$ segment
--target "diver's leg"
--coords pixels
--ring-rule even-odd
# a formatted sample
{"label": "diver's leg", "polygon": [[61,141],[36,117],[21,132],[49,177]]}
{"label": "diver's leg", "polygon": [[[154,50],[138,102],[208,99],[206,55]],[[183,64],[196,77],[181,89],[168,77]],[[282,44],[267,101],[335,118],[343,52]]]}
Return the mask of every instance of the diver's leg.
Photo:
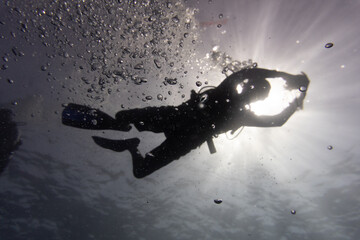
{"label": "diver's leg", "polygon": [[138,148],[140,141],[138,138],[134,138],[121,140],[115,140],[103,138],[102,137],[92,136],[93,139],[96,144],[104,148],[112,150],[118,152],[129,150],[132,156],[133,166],[133,173],[136,178],[142,178],[148,175],[162,167],[177,159],[191,150],[191,149],[188,150],[184,148],[180,151],[178,150],[174,150],[174,146],[179,146],[174,143],[174,141],[165,140],[161,145],[149,153],[144,158],[139,151]]}
{"label": "diver's leg", "polygon": [[127,150],[137,148],[140,142],[141,141],[137,138],[133,138],[120,140],[116,140],[104,138],[96,136],[92,136],[93,139],[96,144],[104,148],[112,150],[117,152],[121,152]]}
{"label": "diver's leg", "polygon": [[201,145],[205,140],[205,139],[186,137],[177,136],[179,137],[174,136],[167,139],[159,146],[154,149],[143,157],[137,148],[129,149],[133,159],[133,173],[136,178],[142,178],[149,175],[159,169],[167,165],[173,161],[176,160],[190,152],[193,149]]}
{"label": "diver's leg", "polygon": [[138,131],[151,131],[156,133],[163,132],[171,128],[171,119],[175,118],[175,116],[180,113],[172,106],[166,106],[164,107],[150,107],[139,109],[124,110],[117,113],[115,117],[121,126],[122,125],[134,124]]}

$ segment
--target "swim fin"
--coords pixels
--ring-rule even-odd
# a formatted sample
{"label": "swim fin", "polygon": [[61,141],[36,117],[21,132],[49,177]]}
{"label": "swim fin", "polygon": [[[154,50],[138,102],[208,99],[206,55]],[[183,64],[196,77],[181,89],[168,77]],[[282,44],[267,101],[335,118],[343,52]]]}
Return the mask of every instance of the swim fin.
{"label": "swim fin", "polygon": [[115,140],[103,138],[102,137],[92,136],[93,139],[96,144],[104,148],[112,150],[117,152],[121,152],[127,150],[133,150],[137,149],[138,145],[139,145],[140,141],[138,138],[134,138],[122,140]]}
{"label": "swim fin", "polygon": [[102,130],[112,130],[129,131],[131,128],[131,126],[127,124],[128,125],[121,126],[121,124],[113,118],[107,114],[97,109],[95,109],[82,105],[71,103],[64,108],[62,115],[62,123],[65,125],[83,129]]}

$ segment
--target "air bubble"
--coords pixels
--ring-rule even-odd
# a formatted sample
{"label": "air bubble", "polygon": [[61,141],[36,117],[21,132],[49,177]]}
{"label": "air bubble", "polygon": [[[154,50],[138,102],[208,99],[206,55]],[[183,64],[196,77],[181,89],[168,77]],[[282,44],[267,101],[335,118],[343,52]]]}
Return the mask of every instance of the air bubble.
{"label": "air bubble", "polygon": [[149,17],[149,21],[152,21],[150,22],[156,21],[156,17],[157,16],[153,15]]}
{"label": "air bubble", "polygon": [[221,199],[214,199],[214,203],[219,204],[220,204],[224,201]]}
{"label": "air bubble", "polygon": [[300,92],[306,92],[307,88],[304,86],[300,86],[299,89]]}
{"label": "air bubble", "polygon": [[227,73],[229,69],[227,68],[229,67],[225,67],[224,69],[223,67],[222,73],[225,74]]}
{"label": "air bubble", "polygon": [[144,155],[151,157],[155,157],[155,155],[150,152],[149,152]]}
{"label": "air bubble", "polygon": [[223,14],[219,14],[219,19],[222,19],[223,18]]}
{"label": "air bubble", "polygon": [[332,150],[333,148],[333,146],[332,145],[328,145],[327,148],[328,150]]}
{"label": "air bubble", "polygon": [[151,100],[153,99],[152,96],[146,96],[145,99],[150,101]]}
{"label": "air bubble", "polygon": [[11,79],[7,79],[8,81],[8,83],[13,84],[15,82]]}
{"label": "air bubble", "polygon": [[327,43],[325,46],[325,48],[331,48],[335,45],[332,43]]}
{"label": "air bubble", "polygon": [[199,81],[197,81],[196,84],[197,87],[199,87],[203,84]]}
{"label": "air bubble", "polygon": [[161,68],[161,64],[159,60],[155,59],[154,58],[154,63],[156,67],[160,69]]}
{"label": "air bubble", "polygon": [[178,16],[176,16],[172,18],[172,21],[175,23],[179,23],[180,20],[179,20]]}
{"label": "air bubble", "polygon": [[41,70],[44,71],[48,70],[47,69],[47,66],[43,65],[42,67],[41,65]]}
{"label": "air bubble", "polygon": [[217,27],[220,28],[223,26],[220,24],[218,24]]}
{"label": "air bubble", "polygon": [[127,24],[131,24],[132,23],[132,19],[130,18],[129,17],[126,21]]}
{"label": "air bubble", "polygon": [[91,67],[92,71],[94,71],[98,69],[101,69],[102,66],[101,63],[97,62],[93,63],[92,62]]}
{"label": "air bubble", "polygon": [[134,69],[139,70],[143,69],[144,67],[145,66],[141,63],[135,65]]}
{"label": "air bubble", "polygon": [[291,214],[295,215],[296,214],[296,210],[292,209],[294,210],[291,210]]}
{"label": "air bubble", "polygon": [[19,51],[17,47],[14,47],[13,46],[12,51],[15,56],[19,56]]}
{"label": "air bubble", "polygon": [[204,103],[205,102],[207,101],[208,97],[208,96],[206,93],[204,94],[200,97],[200,102]]}
{"label": "air bubble", "polygon": [[162,101],[163,99],[163,95],[162,94],[158,94],[157,97],[158,100]]}
{"label": "air bubble", "polygon": [[171,85],[176,85],[177,83],[177,79],[175,78],[169,78],[165,77],[166,84],[167,83]]}

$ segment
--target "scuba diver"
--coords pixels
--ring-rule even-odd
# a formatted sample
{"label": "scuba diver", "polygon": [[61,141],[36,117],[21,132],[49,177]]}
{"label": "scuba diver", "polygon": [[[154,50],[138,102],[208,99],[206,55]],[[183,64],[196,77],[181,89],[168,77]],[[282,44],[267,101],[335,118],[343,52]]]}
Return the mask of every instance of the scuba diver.
{"label": "scuba diver", "polygon": [[[135,138],[120,140],[114,140],[93,136],[95,143],[104,148],[119,152],[128,150],[132,157],[133,173],[136,178],[142,178],[187,154],[207,141],[211,154],[216,152],[212,137],[229,131],[234,132],[241,127],[245,126],[268,127],[282,126],[298,108],[302,108],[303,103],[309,83],[309,80],[305,74],[293,75],[283,72],[257,68],[243,69],[230,75],[216,87],[199,93],[192,90],[190,99],[178,106],[149,107],[138,109],[123,110],[118,112],[114,118],[97,109],[72,103],[68,104],[62,112],[62,124],[83,129],[129,131],[133,124],[138,131],[151,131],[155,133],[165,133],[166,140],[144,156],[138,151],[139,139]],[[279,114],[272,116],[258,116],[247,107],[250,103],[265,99],[269,93],[271,85],[265,78],[283,78],[286,82],[286,90],[299,89],[300,94]]]}

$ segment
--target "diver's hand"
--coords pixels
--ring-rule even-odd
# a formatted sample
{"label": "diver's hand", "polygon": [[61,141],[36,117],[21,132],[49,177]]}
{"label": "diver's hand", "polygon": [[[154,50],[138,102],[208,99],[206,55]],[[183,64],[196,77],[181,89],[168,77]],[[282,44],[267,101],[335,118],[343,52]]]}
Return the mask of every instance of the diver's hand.
{"label": "diver's hand", "polygon": [[301,72],[301,75],[298,76],[301,76],[299,80],[300,80],[301,84],[300,83],[300,87],[302,86],[306,88],[307,89],[309,85],[310,81],[307,76],[304,72]]}
{"label": "diver's hand", "polygon": [[307,76],[303,71],[302,74],[297,75],[285,74],[287,75],[283,77],[286,81],[286,85],[285,87],[287,90],[298,89],[302,88],[304,90],[300,90],[305,92],[308,87],[310,81],[309,80]]}

